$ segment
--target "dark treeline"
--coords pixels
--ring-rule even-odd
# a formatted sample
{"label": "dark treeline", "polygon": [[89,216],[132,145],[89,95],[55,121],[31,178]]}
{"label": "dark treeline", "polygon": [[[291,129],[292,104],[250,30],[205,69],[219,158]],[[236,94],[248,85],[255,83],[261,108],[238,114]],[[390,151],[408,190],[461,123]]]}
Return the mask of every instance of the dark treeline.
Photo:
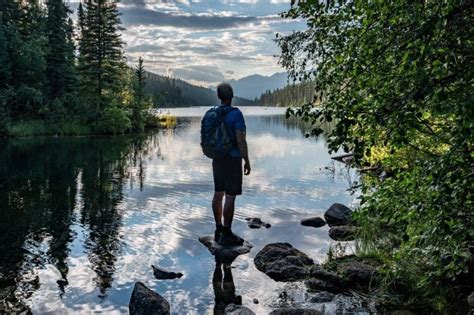
{"label": "dark treeline", "polygon": [[43,5],[37,0],[9,1],[1,0],[0,8],[0,134],[6,135],[49,134],[116,133],[143,128],[143,122],[135,119],[144,119],[144,115],[137,115],[137,109],[144,110],[146,99],[142,94],[144,76],[139,73],[144,71],[142,64],[135,75],[126,65],[120,31],[122,30],[116,0],[84,1],[77,9],[78,21],[76,26],[70,17],[72,10],[61,0],[47,0]]}
{"label": "dark treeline", "polygon": [[[193,85],[182,80],[151,73],[147,73],[147,77],[146,92],[151,95],[153,104],[156,107],[175,107],[198,106],[209,106],[219,103],[218,99],[214,90],[207,88]],[[256,102],[235,96],[234,101],[234,105],[239,106],[246,106],[257,105]]]}
{"label": "dark treeline", "polygon": [[311,81],[303,82],[289,85],[283,88],[272,91],[267,91],[261,95],[261,96],[257,101],[258,105],[265,106],[282,106],[286,107],[291,106],[301,106],[301,105],[313,102],[315,94],[315,83]]}

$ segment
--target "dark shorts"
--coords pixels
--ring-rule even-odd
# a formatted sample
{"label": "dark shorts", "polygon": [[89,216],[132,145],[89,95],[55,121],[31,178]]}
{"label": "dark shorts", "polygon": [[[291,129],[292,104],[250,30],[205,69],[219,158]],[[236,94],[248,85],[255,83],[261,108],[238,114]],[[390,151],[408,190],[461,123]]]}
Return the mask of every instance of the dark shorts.
{"label": "dark shorts", "polygon": [[242,164],[242,158],[233,158],[230,157],[218,160],[213,160],[213,171],[215,191],[218,192],[224,192],[229,195],[233,195],[234,196],[242,194],[242,179],[243,175]]}

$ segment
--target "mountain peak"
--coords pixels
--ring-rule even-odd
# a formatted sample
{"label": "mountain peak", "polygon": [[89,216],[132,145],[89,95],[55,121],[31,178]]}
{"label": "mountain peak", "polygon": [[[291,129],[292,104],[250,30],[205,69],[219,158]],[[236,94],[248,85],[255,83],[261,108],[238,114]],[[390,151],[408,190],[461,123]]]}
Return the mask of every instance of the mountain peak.
{"label": "mountain peak", "polygon": [[230,80],[229,83],[233,86],[235,95],[241,97],[249,99],[254,99],[260,97],[262,93],[268,90],[274,90],[280,88],[282,88],[287,85],[288,76],[286,72],[278,72],[268,76],[261,75],[259,74],[255,74],[244,77],[237,80]]}

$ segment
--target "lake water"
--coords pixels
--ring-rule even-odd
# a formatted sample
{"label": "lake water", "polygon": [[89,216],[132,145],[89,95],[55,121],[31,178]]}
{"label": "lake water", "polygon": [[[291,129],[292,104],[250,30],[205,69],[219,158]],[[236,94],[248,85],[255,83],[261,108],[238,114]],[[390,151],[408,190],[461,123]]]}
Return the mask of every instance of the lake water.
{"label": "lake water", "polygon": [[[327,227],[316,229],[299,225],[301,219],[322,214],[334,202],[352,205],[356,199],[348,191],[353,173],[329,159],[324,138],[304,138],[305,128],[296,123],[285,120],[282,109],[245,108],[249,149],[253,170],[251,175],[244,178],[244,193],[238,200],[233,230],[254,245],[251,252],[235,259],[232,270],[233,284],[228,282],[223,291],[213,277],[216,265],[213,257],[197,240],[199,236],[213,234],[214,224],[210,204],[213,191],[211,161],[202,155],[199,143],[200,116],[205,112],[204,108],[169,110],[173,114],[181,116],[174,128],[139,136],[16,139],[0,142],[0,313],[29,309],[33,314],[56,313],[85,313],[100,312],[110,314],[127,313],[130,296],[135,282],[140,280],[169,300],[174,314],[217,314],[224,302],[241,298],[242,304],[262,315],[281,305],[291,304],[325,309],[327,313],[360,310],[359,302],[339,296],[333,303],[309,304],[304,301],[305,287],[297,283],[276,283],[254,267],[253,258],[264,245],[274,242],[288,242],[319,262],[325,261],[330,244]],[[150,264],[185,273],[182,279],[162,281],[154,279]],[[245,217],[259,217],[273,226],[268,229],[248,229]],[[258,297],[259,304],[252,303]]]}

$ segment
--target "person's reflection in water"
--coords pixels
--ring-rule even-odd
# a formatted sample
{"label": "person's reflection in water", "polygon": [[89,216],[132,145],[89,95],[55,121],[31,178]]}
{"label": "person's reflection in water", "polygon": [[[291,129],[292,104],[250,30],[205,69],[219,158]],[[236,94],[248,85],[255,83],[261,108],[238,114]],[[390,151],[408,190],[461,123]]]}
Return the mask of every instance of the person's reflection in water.
{"label": "person's reflection in water", "polygon": [[242,296],[234,294],[236,291],[232,273],[232,269],[231,265],[235,258],[229,259],[223,259],[217,256],[215,258],[216,264],[213,276],[213,287],[215,295],[215,299],[214,314],[224,314],[225,307],[231,304],[242,305]]}

